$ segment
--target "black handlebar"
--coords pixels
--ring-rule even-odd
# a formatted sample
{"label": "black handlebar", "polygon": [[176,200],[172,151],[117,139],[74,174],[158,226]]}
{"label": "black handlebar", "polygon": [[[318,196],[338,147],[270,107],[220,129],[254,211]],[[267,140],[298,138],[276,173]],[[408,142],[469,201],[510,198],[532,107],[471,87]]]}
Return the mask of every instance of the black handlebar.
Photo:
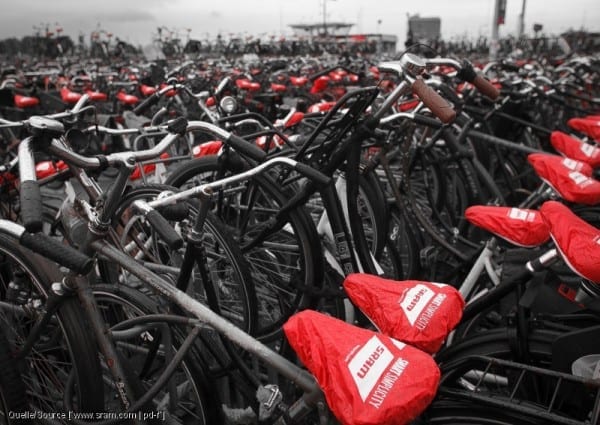
{"label": "black handlebar", "polygon": [[48,236],[42,233],[29,233],[26,231],[21,236],[19,241],[22,245],[43,256],[61,265],[81,274],[86,274],[90,272],[94,264],[93,259],[76,250],[70,246],[64,244],[55,239]]}
{"label": "black handlebar", "polygon": [[142,102],[135,107],[132,111],[137,115],[139,115],[143,113],[152,106],[156,104],[160,98],[160,95],[156,92],[147,98]]}
{"label": "black handlebar", "polygon": [[29,180],[21,181],[20,190],[20,210],[21,219],[26,230],[33,233],[41,231],[43,223],[42,218],[42,205],[41,194],[39,184],[37,181]]}
{"label": "black handlebar", "polygon": [[158,235],[161,237],[161,241],[165,242],[171,250],[177,250],[183,246],[183,240],[167,220],[156,210],[151,210],[146,214],[146,218]]}
{"label": "black handlebar", "polygon": [[267,156],[266,152],[254,144],[238,136],[232,134],[227,138],[226,143],[230,145],[237,151],[243,155],[248,157],[255,161],[259,162],[263,162]]}

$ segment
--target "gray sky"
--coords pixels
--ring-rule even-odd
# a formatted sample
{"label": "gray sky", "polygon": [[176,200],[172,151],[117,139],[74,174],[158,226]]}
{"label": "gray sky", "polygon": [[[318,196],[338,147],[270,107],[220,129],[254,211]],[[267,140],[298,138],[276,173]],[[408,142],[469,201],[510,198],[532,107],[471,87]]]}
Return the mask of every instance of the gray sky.
{"label": "gray sky", "polygon": [[[355,23],[352,32],[381,32],[397,35],[401,44],[406,37],[406,13],[440,17],[442,21],[442,36],[447,39],[467,34],[471,36],[489,35],[492,18],[493,0],[227,0],[215,1],[193,0],[22,0],[18,2],[5,0],[0,18],[0,38],[34,34],[33,27],[48,24],[53,28],[57,22],[74,40],[80,32],[87,35],[100,24],[101,28],[135,44],[147,44],[159,26],[163,25],[172,30],[180,31],[182,38],[186,33],[185,28],[191,28],[191,37],[196,39],[213,38],[220,32],[225,35],[230,33],[245,34],[286,34],[290,32],[288,24],[322,22],[323,1],[326,1],[327,19],[331,21],[345,21]],[[525,31],[531,34],[533,23],[538,22],[544,24],[544,33],[558,33],[568,29],[584,27],[594,31],[600,31],[600,0],[527,0]],[[501,29],[501,35],[515,33],[522,0],[507,0],[506,24]]]}

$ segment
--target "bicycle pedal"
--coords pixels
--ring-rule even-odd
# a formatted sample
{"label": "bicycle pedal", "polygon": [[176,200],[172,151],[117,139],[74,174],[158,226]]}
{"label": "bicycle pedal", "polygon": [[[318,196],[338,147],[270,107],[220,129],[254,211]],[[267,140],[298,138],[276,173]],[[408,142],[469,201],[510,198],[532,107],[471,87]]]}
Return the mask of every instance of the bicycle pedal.
{"label": "bicycle pedal", "polygon": [[419,257],[420,263],[422,268],[431,268],[435,261],[438,252],[437,247],[429,245],[421,249],[419,253]]}
{"label": "bicycle pedal", "polygon": [[259,403],[259,421],[263,421],[269,418],[277,408],[281,402],[283,398],[283,396],[277,385],[269,384],[270,385],[260,386],[257,391],[256,396]]}

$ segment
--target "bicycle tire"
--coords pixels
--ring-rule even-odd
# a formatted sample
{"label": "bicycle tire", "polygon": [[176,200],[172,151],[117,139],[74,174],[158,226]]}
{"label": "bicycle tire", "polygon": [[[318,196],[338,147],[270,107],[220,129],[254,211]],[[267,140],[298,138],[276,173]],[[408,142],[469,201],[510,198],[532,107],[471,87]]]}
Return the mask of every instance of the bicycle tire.
{"label": "bicycle tire", "polygon": [[[248,261],[261,304],[258,335],[264,341],[271,341],[280,337],[282,324],[294,313],[302,309],[314,307],[319,299],[318,291],[323,285],[324,267],[321,249],[321,244],[311,217],[303,207],[293,209],[286,214],[286,224],[275,233],[269,235],[256,247],[251,246],[254,227],[258,230],[271,218],[275,211],[287,202],[289,196],[280,190],[275,182],[266,176],[257,176],[251,181],[256,185],[259,196],[263,203],[253,216],[253,228],[244,233],[238,229],[239,210],[236,203],[228,204],[226,199],[217,198],[215,213],[221,218],[240,244],[243,255]],[[166,183],[181,188],[193,184],[210,181],[224,173],[240,171],[234,163],[222,162],[217,156],[205,156],[182,164],[170,174]],[[267,254],[261,251],[262,247],[266,249]]]}
{"label": "bicycle tire", "polygon": [[[177,387],[177,405],[172,407],[168,404],[147,406],[152,411],[167,411],[171,418],[183,423],[193,423],[201,425],[209,425],[218,422],[220,403],[199,359],[198,348],[194,345],[187,354],[169,382]],[[168,305],[163,299],[155,300],[141,292],[123,285],[97,284],[93,286],[94,296],[98,302],[99,310],[109,327],[113,327],[123,320],[167,311]],[[152,332],[153,328],[148,328],[138,337],[116,342],[116,347],[129,366],[127,371],[130,379],[135,382],[140,396],[150,387],[168,364],[164,354],[152,352],[153,338],[157,338],[157,334]],[[185,337],[185,330],[173,325],[173,348],[178,349]],[[168,384],[165,388],[166,394],[158,393],[152,401],[165,400],[168,396]]]}
{"label": "bicycle tire", "polygon": [[[509,328],[498,328],[481,333],[472,335],[456,343],[446,347],[436,354],[436,361],[442,365],[442,369],[444,364],[469,356],[479,355],[499,358],[511,360],[513,351],[508,336]],[[531,329],[527,335],[528,347],[528,351],[531,359],[541,364],[545,364],[551,360],[552,354],[552,342],[561,334],[555,331],[539,329]]]}
{"label": "bicycle tire", "polygon": [[15,421],[11,417],[13,413],[24,413],[28,411],[28,405],[24,382],[21,378],[18,366],[10,351],[10,348],[4,332],[0,328],[0,424],[5,425],[23,421],[19,419]]}
{"label": "bicycle tire", "polygon": [[[359,214],[362,219],[364,231],[371,250],[376,259],[379,259],[386,244],[386,240],[388,235],[389,217],[389,209],[382,186],[377,175],[374,170],[367,172],[361,170],[359,177],[359,197],[357,200],[357,207]],[[372,222],[371,229],[367,229],[365,223],[366,217]],[[373,235],[369,239],[369,233]],[[363,213],[360,212],[366,209]]]}
{"label": "bicycle tire", "polygon": [[420,268],[419,255],[420,247],[413,231],[413,226],[408,225],[408,221],[395,206],[390,208],[389,219],[388,241],[392,246],[397,256],[396,260],[399,271],[398,279],[417,279],[421,273]]}
{"label": "bicycle tire", "polygon": [[[61,300],[55,315],[56,320],[49,324],[25,360],[27,367],[22,369],[22,377],[28,392],[28,399],[32,409],[50,413],[65,411],[63,395],[70,374],[74,373],[74,400],[68,400],[74,411],[87,412],[100,412],[103,405],[103,393],[97,388],[102,382],[99,358],[93,334],[84,318],[85,314],[81,305],[75,297],[68,296]],[[0,234],[0,292],[3,301],[14,302],[7,298],[8,283],[13,281],[19,269],[23,275],[22,288],[30,303],[37,299],[41,302],[28,317],[11,314],[6,310],[0,309],[0,325],[6,331],[5,335],[9,343],[17,353],[28,335],[31,328],[49,295],[50,289],[46,286],[51,282],[58,282],[62,277],[56,266],[36,254],[22,247],[13,238]]]}
{"label": "bicycle tire", "polygon": [[[203,234],[207,257],[210,261],[209,268],[215,289],[218,296],[217,305],[206,300],[207,305],[215,311],[221,311],[222,315],[247,333],[254,334],[257,328],[257,301],[255,287],[251,278],[248,265],[240,251],[238,246],[231,238],[223,225],[215,216],[209,213],[204,223]],[[167,248],[160,245],[160,239],[149,226],[143,224],[135,213],[130,208],[131,203],[137,199],[153,199],[161,193],[168,191],[173,192],[178,190],[170,186],[160,185],[146,185],[131,189],[125,193],[115,213],[113,220],[113,227],[121,230],[131,229],[131,219],[138,220],[133,225],[140,234],[149,235],[154,242],[152,253],[145,249],[143,255],[150,254],[154,261],[158,261],[164,264],[169,263],[173,273],[178,273],[177,267],[181,264],[182,257],[181,250],[174,252]],[[194,279],[187,288],[196,297],[203,297],[203,284]],[[189,202],[190,212],[184,223],[179,221],[180,231],[184,232],[183,227],[192,225],[196,210],[193,205]],[[122,241],[131,241],[133,234],[129,233],[120,236]],[[175,282],[177,276],[169,273],[162,276]],[[134,243],[134,249],[140,248],[141,243]],[[139,282],[132,280],[133,284],[139,287]],[[134,240],[139,240],[138,233]]]}
{"label": "bicycle tire", "polygon": [[531,418],[527,418],[522,415],[514,414],[487,406],[483,407],[474,403],[456,400],[445,400],[435,400],[413,425],[513,425],[517,424],[521,425],[541,425],[544,423]]}

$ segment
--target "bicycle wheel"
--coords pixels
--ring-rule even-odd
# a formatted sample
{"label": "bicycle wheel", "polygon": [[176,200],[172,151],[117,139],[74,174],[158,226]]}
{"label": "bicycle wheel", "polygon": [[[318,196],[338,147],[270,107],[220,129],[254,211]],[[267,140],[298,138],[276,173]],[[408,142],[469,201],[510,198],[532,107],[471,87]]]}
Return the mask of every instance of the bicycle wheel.
{"label": "bicycle wheel", "polygon": [[[218,219],[209,213],[203,228],[203,244],[207,264],[217,301],[216,305],[208,301],[207,290],[196,263],[186,290],[191,295],[200,300],[246,332],[251,334],[255,333],[257,318],[257,303],[256,294],[247,263],[236,245]],[[120,243],[128,253],[137,259],[146,261],[147,266],[154,269],[164,278],[176,283],[182,262],[185,248],[174,252],[163,244],[150,225],[132,210],[131,203],[138,199],[151,200],[165,191],[174,192],[175,188],[162,185],[148,185],[129,190],[124,196],[121,203],[114,216],[113,225],[119,235]],[[196,209],[190,204],[189,215],[183,220],[173,224],[178,232],[185,234],[191,230],[196,216]],[[122,283],[126,282],[133,287],[140,287],[140,281],[122,271],[116,271],[112,264],[112,275],[118,274],[117,278]]]}
{"label": "bicycle wheel", "polygon": [[420,273],[419,254],[420,247],[419,246],[412,229],[407,220],[394,206],[390,211],[389,218],[388,243],[385,248],[382,257],[379,262],[386,271],[386,275],[398,280],[413,279],[417,279]]}
{"label": "bicycle wheel", "polygon": [[[268,227],[275,216],[290,197],[279,189],[277,184],[267,176],[259,176],[225,193],[216,194],[213,212],[220,217],[239,246],[250,267],[250,271],[259,300],[259,329],[257,334],[264,342],[280,338],[280,327],[297,310],[314,307],[318,298],[313,293],[323,286],[323,263],[320,242],[311,218],[303,208],[294,208],[286,214],[281,225],[272,229]],[[215,156],[207,156],[184,163],[169,176],[167,183],[182,189],[224,177],[241,169],[242,165],[226,159],[222,161]]]}
{"label": "bicycle wheel", "polygon": [[28,411],[28,405],[26,395],[25,386],[19,373],[19,369],[12,354],[7,340],[2,330],[0,328],[0,425],[6,425],[23,421],[13,419],[15,413],[23,413]]}
{"label": "bicycle wheel", "polygon": [[[121,328],[114,333],[117,350],[128,367],[129,379],[134,381],[141,397],[156,381],[173,360],[174,352],[180,348],[187,332],[185,328],[172,324],[150,321],[125,328]],[[167,382],[151,400],[146,408],[153,412],[164,412],[169,415],[169,420],[179,423],[209,424],[218,423],[218,408],[220,404],[216,398],[211,384],[207,378],[197,352],[197,348],[193,345]],[[136,290],[120,285],[96,284],[93,288],[94,296],[98,304],[100,313],[109,327],[113,328],[128,319],[166,312],[165,308],[151,298]],[[118,405],[111,408],[118,409]]]}
{"label": "bicycle wheel", "polygon": [[389,210],[382,187],[376,174],[374,171],[367,172],[361,171],[359,177],[359,191],[357,201],[357,209],[363,225],[364,233],[372,253],[376,259],[380,258],[385,247],[388,233],[389,219]]}
{"label": "bicycle wheel", "polygon": [[[443,369],[443,364],[470,356],[475,356],[479,355],[499,358],[509,360],[514,359],[515,348],[508,337],[511,332],[510,328],[500,328],[486,331],[480,334],[475,334],[464,339],[457,343],[444,348],[436,354],[436,361],[441,364]],[[538,365],[548,365],[552,357],[552,343],[560,334],[559,332],[540,329],[531,329],[527,336],[527,354],[531,362],[535,362]]]}
{"label": "bicycle wheel", "polygon": [[[71,296],[59,300],[59,305],[55,313],[24,359],[19,364],[22,379],[26,387],[30,408],[37,411],[53,413],[66,411],[93,412],[101,411],[103,404],[103,391],[98,389],[102,383],[99,356],[93,336],[84,319],[85,313],[77,300]],[[0,236],[0,325],[4,330],[8,345],[13,353],[19,354],[35,324],[42,318],[46,310],[46,303],[50,294],[49,283],[60,281],[61,276],[56,267],[43,258],[19,246],[17,242],[4,235]],[[65,406],[64,394],[67,382],[73,382],[74,388],[69,389],[72,396]]]}

